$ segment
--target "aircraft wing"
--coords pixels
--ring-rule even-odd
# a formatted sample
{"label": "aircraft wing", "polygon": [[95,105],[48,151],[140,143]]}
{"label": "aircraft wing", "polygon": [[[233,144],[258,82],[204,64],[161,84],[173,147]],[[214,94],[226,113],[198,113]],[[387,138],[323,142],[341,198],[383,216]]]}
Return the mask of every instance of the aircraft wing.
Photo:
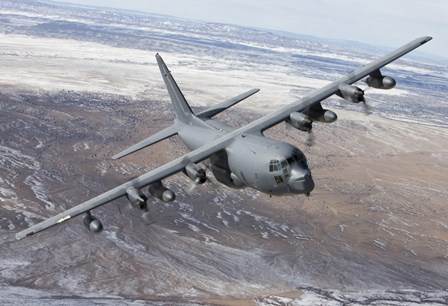
{"label": "aircraft wing", "polygon": [[425,37],[418,38],[382,57],[354,71],[338,80],[312,92],[308,95],[293,103],[279,110],[260,118],[257,120],[252,122],[238,130],[242,133],[260,132],[272,127],[288,118],[292,112],[300,112],[314,105],[339,92],[339,86],[342,84],[352,84],[360,80],[369,75],[377,73],[379,69],[426,43],[432,39],[432,37],[427,36]]}
{"label": "aircraft wing", "polygon": [[126,194],[126,190],[130,187],[141,188],[156,182],[171,175],[181,171],[190,163],[197,163],[207,158],[213,154],[225,149],[236,137],[241,137],[248,133],[256,133],[261,132],[283,121],[289,117],[292,112],[299,112],[304,110],[339,92],[341,84],[353,84],[368,75],[377,74],[379,69],[429,41],[433,38],[429,37],[423,37],[414,40],[400,48],[377,60],[358,69],[336,81],[331,83],[320,89],[314,91],[300,100],[277,111],[262,117],[242,127],[220,137],[209,143],[174,160],[104,193],[98,196],[61,213],[27,229],[16,234],[16,239],[21,239],[25,237],[36,233],[58,224],[103,205]]}
{"label": "aircraft wing", "polygon": [[109,202],[127,194],[127,188],[134,187],[138,189],[144,187],[161,180],[169,176],[181,171],[190,163],[197,163],[222,150],[228,145],[229,138],[225,139],[219,139],[188,153],[174,160],[144,174],[140,176],[91,199],[59,214],[49,218],[31,227],[16,234],[16,239],[21,239],[39,232],[53,226],[64,222],[79,215],[86,213],[93,209],[108,203]]}

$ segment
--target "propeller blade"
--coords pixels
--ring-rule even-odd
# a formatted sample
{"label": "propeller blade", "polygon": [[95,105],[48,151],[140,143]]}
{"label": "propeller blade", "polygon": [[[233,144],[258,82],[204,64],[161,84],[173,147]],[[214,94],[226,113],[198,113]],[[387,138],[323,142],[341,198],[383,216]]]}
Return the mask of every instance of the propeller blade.
{"label": "propeller blade", "polygon": [[196,187],[199,185],[193,182],[191,182],[190,185],[186,191],[186,192],[188,195],[192,195],[196,190]]}
{"label": "propeller blade", "polygon": [[365,99],[362,102],[363,107],[363,111],[366,116],[368,116],[372,114],[372,107],[368,104],[367,103]]}
{"label": "propeller blade", "polygon": [[363,89],[360,89],[360,92],[362,92],[362,95],[360,95],[360,102],[362,102],[363,111],[366,116],[371,115],[372,113],[372,108],[367,102],[365,96],[365,92],[371,89],[371,87],[367,87]]}
{"label": "propeller blade", "polygon": [[143,220],[147,222],[151,222],[152,221],[151,218],[151,213],[150,215],[149,211],[145,211],[147,212],[144,212],[141,216]]}
{"label": "propeller blade", "polygon": [[310,147],[314,145],[316,140],[316,138],[314,134],[311,129],[311,131],[308,134],[308,136],[306,140],[305,144]]}
{"label": "propeller blade", "polygon": [[117,206],[118,210],[120,214],[121,215],[122,215],[126,212],[132,211],[133,209],[133,208],[129,201],[124,202],[126,203],[119,203]]}

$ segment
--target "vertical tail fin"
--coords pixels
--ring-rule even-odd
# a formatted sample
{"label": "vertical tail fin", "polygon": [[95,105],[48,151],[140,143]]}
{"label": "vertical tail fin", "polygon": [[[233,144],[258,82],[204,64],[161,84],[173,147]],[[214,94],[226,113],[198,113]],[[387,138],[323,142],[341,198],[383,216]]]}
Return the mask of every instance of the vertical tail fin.
{"label": "vertical tail fin", "polygon": [[178,120],[184,123],[190,123],[193,119],[195,117],[193,112],[170,72],[163,60],[161,56],[157,52],[156,59],[167,89],[169,94]]}

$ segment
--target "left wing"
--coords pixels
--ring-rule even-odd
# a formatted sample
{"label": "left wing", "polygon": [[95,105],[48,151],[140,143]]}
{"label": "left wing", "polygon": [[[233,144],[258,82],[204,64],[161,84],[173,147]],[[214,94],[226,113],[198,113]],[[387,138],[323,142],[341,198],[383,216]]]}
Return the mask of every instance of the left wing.
{"label": "left wing", "polygon": [[188,153],[172,161],[146,173],[138,177],[74,207],[31,227],[16,234],[16,239],[21,239],[39,232],[53,226],[64,222],[72,218],[87,212],[98,207],[127,194],[127,188],[133,187],[138,189],[147,186],[163,179],[171,175],[181,171],[190,163],[197,163],[222,150],[228,145],[229,138],[224,139],[219,139]]}

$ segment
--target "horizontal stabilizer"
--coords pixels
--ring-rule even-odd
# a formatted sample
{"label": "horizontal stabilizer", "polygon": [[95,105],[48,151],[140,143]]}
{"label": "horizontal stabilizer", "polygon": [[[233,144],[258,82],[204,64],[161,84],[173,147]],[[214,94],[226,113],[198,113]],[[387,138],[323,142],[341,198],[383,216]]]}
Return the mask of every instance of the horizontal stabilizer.
{"label": "horizontal stabilizer", "polygon": [[113,156],[112,159],[118,159],[135,152],[165,139],[175,135],[178,133],[178,126],[175,124],[147,138],[132,146]]}
{"label": "horizontal stabilizer", "polygon": [[229,99],[214,106],[197,114],[196,116],[203,119],[210,118],[220,113],[230,107],[234,105],[251,96],[259,91],[261,89],[252,89],[239,95],[233,98]]}

